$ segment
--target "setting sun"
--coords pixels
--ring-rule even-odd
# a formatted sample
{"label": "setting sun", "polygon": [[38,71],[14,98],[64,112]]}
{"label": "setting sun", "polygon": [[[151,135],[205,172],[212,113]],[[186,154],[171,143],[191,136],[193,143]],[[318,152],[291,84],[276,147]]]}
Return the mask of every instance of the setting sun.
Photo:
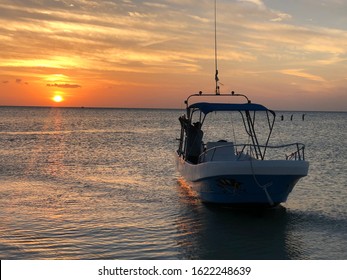
{"label": "setting sun", "polygon": [[64,100],[62,96],[58,95],[55,95],[52,99],[53,101],[58,103],[63,101]]}

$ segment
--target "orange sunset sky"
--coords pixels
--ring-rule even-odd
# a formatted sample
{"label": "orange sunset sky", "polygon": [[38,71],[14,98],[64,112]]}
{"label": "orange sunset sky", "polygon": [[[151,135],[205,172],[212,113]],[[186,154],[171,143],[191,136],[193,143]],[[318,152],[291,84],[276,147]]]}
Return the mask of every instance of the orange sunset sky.
{"label": "orange sunset sky", "polygon": [[[214,92],[214,0],[143,0],[0,0],[0,105],[50,106],[55,104],[61,106],[128,107],[183,108],[183,99],[188,95],[199,91]],[[217,0],[218,48],[218,66],[222,92],[234,91],[247,94],[251,100],[279,110],[322,110],[347,111],[347,0],[342,0]]]}

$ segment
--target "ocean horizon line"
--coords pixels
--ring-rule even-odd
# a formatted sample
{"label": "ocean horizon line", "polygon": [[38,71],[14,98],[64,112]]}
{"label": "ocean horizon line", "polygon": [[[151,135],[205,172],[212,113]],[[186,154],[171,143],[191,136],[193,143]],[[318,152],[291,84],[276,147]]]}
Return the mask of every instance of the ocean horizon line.
{"label": "ocean horizon line", "polygon": [[[100,109],[121,110],[170,110],[181,111],[186,109],[184,108],[176,108],[154,107],[119,107],[97,106],[47,106],[41,105],[43,106],[37,105],[0,105],[0,108],[32,108],[53,109]],[[272,109],[273,111],[278,112],[309,112],[316,113],[314,112],[320,113],[318,112],[327,113],[347,113],[347,109],[346,111],[338,110],[313,110],[293,109],[295,110],[287,109]]]}

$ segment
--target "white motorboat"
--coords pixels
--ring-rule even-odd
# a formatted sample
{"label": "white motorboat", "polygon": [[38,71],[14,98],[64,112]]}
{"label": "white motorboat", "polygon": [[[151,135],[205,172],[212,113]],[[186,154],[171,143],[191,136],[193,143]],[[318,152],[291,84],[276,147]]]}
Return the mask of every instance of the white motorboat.
{"label": "white motorboat", "polygon": [[[200,93],[189,96],[185,102],[186,106],[186,114],[179,118],[181,125],[181,134],[179,138],[179,145],[176,155],[177,168],[185,180],[197,193],[203,202],[244,206],[274,206],[286,201],[298,180],[308,174],[309,163],[305,159],[305,145],[300,143],[283,144],[274,146],[269,144],[275,121],[276,113],[262,105],[252,103],[245,95],[232,93],[228,94],[204,94]],[[209,127],[223,133],[223,138],[218,138],[217,133],[204,131],[205,124],[210,116],[215,117],[216,114],[221,115],[223,119],[228,119],[228,114],[232,114],[232,121],[236,113],[240,118],[239,126],[231,128],[235,121],[229,126],[223,121],[215,121],[210,123]],[[242,97],[246,98],[246,103],[229,103],[223,100],[231,98]],[[207,99],[222,100],[224,102],[198,102],[192,103],[191,99]],[[240,142],[236,138],[241,135],[241,126],[243,129],[245,142]],[[258,133],[263,134],[267,128],[266,136],[260,137]],[[227,141],[224,137],[227,133],[231,134]],[[259,121],[260,129],[256,128]],[[260,119],[259,114],[264,116]],[[223,127],[218,129],[219,124]]]}

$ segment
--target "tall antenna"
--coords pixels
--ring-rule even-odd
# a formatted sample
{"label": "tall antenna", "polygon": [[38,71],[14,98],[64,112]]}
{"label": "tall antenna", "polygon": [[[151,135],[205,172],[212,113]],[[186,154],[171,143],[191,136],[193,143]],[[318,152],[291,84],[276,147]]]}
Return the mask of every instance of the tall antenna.
{"label": "tall antenna", "polygon": [[215,0],[214,3],[214,15],[215,39],[215,80],[216,86],[215,91],[216,95],[220,95],[220,91],[218,83],[219,82],[218,73],[217,55],[217,4],[217,0]]}

